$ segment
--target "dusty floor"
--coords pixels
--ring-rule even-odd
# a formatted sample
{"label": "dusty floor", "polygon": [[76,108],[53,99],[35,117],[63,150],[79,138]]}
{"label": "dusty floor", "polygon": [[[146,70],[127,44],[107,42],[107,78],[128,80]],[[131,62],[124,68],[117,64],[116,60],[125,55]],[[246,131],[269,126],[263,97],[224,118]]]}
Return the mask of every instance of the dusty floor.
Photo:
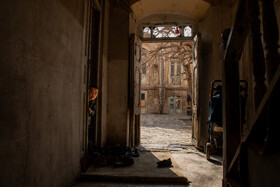
{"label": "dusty floor", "polygon": [[[124,168],[116,169],[111,167],[103,168],[94,168],[90,171],[98,175],[108,176],[102,182],[83,181],[73,185],[76,187],[122,187],[148,187],[152,186],[163,187],[177,187],[181,186],[200,187],[222,187],[222,155],[211,155],[211,160],[207,161],[204,153],[200,151],[191,145],[191,117],[184,115],[165,115],[147,114],[141,116],[141,134],[140,157],[135,159],[135,164],[129,168]],[[175,176],[174,181],[180,174],[192,182],[188,185],[182,185],[171,183],[154,184],[149,181],[142,183],[136,177],[151,176],[157,176],[169,178]],[[163,170],[156,168],[156,161],[168,158],[170,156],[175,167]],[[122,182],[109,182],[110,176],[123,176]],[[175,169],[179,174],[175,175],[174,174]],[[135,178],[136,180],[130,180]]]}
{"label": "dusty floor", "polygon": [[210,161],[206,161],[204,152],[202,152],[191,146],[192,121],[191,116],[185,115],[168,115],[150,114],[146,114],[141,116],[141,146],[148,150],[155,151],[165,150],[169,150],[174,160],[178,163],[181,170],[184,175],[192,182],[189,186],[198,187],[217,187],[222,186],[222,155],[212,155]]}
{"label": "dusty floor", "polygon": [[183,115],[170,115],[150,114],[142,114],[141,117],[141,145],[164,145],[166,146],[174,144],[187,145],[191,145],[191,133],[192,125],[191,116]]}

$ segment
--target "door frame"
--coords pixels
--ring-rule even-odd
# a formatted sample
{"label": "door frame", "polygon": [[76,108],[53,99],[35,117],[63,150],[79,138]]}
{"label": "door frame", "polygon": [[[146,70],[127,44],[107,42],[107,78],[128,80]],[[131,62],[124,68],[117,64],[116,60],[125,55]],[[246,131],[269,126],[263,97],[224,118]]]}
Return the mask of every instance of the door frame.
{"label": "door frame", "polygon": [[[182,97],[178,96],[170,96],[168,99],[168,114],[175,114],[173,115],[177,114],[176,111],[176,99],[180,99],[180,110],[182,114],[182,104],[183,100],[182,102]],[[171,99],[173,99],[174,108],[173,109],[173,113],[170,113],[170,107]]]}
{"label": "door frame", "polygon": [[142,44],[141,40],[137,37],[135,33],[132,33],[130,37],[130,50],[129,77],[129,102],[129,137],[129,146],[135,146],[140,144],[140,126],[141,104],[141,52]]}
{"label": "door frame", "polygon": [[199,99],[200,91],[200,77],[199,79],[200,73],[200,64],[201,60],[200,51],[200,33],[199,33],[195,35],[193,42],[193,74],[192,97],[192,144],[197,147],[199,147],[200,139],[200,97]]}
{"label": "door frame", "polygon": [[[88,152],[88,99],[89,95],[88,92],[90,84],[101,85],[100,82],[102,82],[102,78],[99,72],[101,72],[100,54],[100,50],[96,50],[96,48],[99,49],[101,44],[100,42],[102,23],[103,12],[101,7],[104,7],[104,1],[101,1],[101,5],[97,0],[84,0],[84,13],[83,42],[82,65],[81,69],[82,69],[81,97],[81,113],[80,142],[81,147],[80,152],[81,157]],[[95,144],[101,146],[96,142],[100,142],[100,137],[97,129],[100,129],[100,120],[101,112],[99,112],[101,107],[101,100],[98,95],[97,100],[96,127],[95,134]],[[99,91],[99,95],[101,94],[101,87],[98,87]]]}

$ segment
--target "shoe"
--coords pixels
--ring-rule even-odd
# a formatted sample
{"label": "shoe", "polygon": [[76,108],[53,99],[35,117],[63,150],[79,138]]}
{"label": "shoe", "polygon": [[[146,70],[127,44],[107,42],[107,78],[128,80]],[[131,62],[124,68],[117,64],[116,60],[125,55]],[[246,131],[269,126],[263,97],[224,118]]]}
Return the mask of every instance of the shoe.
{"label": "shoe", "polygon": [[139,156],[139,151],[137,149],[131,152],[131,157],[139,157],[140,155]]}
{"label": "shoe", "polygon": [[128,159],[124,159],[120,161],[115,162],[114,165],[116,167],[122,167],[129,166],[134,164],[134,160],[131,158],[126,158]]}
{"label": "shoe", "polygon": [[126,158],[130,158],[132,156],[132,152],[130,151],[126,151],[124,155]]}
{"label": "shoe", "polygon": [[157,167],[169,167],[172,166],[172,163],[170,158],[168,159],[157,162],[157,166],[158,165]]}

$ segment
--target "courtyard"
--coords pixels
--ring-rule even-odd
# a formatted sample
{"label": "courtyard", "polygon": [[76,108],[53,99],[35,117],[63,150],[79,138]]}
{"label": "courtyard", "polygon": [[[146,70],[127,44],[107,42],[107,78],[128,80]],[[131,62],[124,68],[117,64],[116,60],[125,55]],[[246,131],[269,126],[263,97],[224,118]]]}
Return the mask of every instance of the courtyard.
{"label": "courtyard", "polygon": [[177,115],[163,114],[165,115],[159,114],[141,114],[141,145],[145,146],[154,147],[164,147],[166,148],[171,147],[191,145],[192,120],[191,116],[185,115]]}

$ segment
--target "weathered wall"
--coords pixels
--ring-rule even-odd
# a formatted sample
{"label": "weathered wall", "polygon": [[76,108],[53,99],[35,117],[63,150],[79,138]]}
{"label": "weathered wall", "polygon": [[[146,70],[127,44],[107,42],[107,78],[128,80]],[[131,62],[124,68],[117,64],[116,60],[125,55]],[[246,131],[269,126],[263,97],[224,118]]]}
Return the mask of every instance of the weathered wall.
{"label": "weathered wall", "polygon": [[108,30],[109,28],[108,51],[108,90],[107,99],[108,105],[107,112],[107,144],[115,145],[116,144],[126,145],[128,140],[127,138],[128,128],[128,93],[129,61],[129,12],[125,9],[119,4],[115,1],[111,0],[110,2],[109,19],[109,23]]}
{"label": "weathered wall", "polygon": [[147,92],[146,109],[147,113],[150,114],[150,113],[159,114],[160,112],[160,93],[159,89],[148,89]]}
{"label": "weathered wall", "polygon": [[[161,110],[161,89],[158,87],[146,87],[140,91],[147,91],[147,97],[145,102],[145,106],[146,108],[145,113],[150,114],[160,114]],[[168,106],[168,98],[171,97],[181,97],[182,99],[182,114],[186,114],[187,112],[187,107],[190,107],[187,102],[187,95],[188,91],[185,89],[184,88],[178,89],[166,88],[168,89],[164,89],[164,107],[163,112],[164,114],[168,114],[169,113]]]}
{"label": "weathered wall", "polygon": [[164,93],[165,98],[164,99],[164,111],[162,111],[166,114],[170,113],[169,112],[168,107],[168,101],[169,97],[178,97],[182,98],[182,112],[180,113],[185,114],[187,113],[187,107],[191,105],[188,105],[187,100],[187,95],[189,92],[185,89],[184,88],[174,89],[169,88],[165,90],[165,95]]}
{"label": "weathered wall", "polygon": [[65,186],[73,181],[79,172],[80,143],[79,135],[81,116],[80,99],[81,89],[81,69],[80,62],[81,58],[82,30],[83,1],[75,0],[67,1],[45,0],[40,1],[32,0],[26,1],[12,0],[0,2],[0,54],[1,58],[0,69],[0,88],[1,92],[0,103],[0,159],[0,186],[47,186]]}
{"label": "weathered wall", "polygon": [[205,141],[207,141],[208,137],[207,124],[209,113],[209,108],[208,101],[209,99],[210,85],[212,81],[218,79],[222,80],[222,66],[220,49],[221,39],[221,34],[224,29],[230,27],[232,23],[233,16],[234,16],[231,10],[231,7],[225,7],[218,5],[212,6],[210,11],[208,15],[205,19],[200,22],[201,44],[201,54],[202,60],[200,63],[200,87],[199,85],[200,93],[199,97],[200,101],[200,134],[201,140],[198,145],[203,146]]}

